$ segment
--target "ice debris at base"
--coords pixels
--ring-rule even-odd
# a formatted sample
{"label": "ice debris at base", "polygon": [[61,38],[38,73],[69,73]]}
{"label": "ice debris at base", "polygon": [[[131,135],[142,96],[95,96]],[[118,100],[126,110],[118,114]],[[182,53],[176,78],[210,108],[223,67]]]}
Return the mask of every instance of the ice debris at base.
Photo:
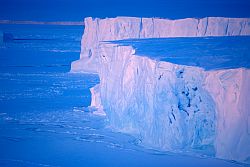
{"label": "ice debris at base", "polygon": [[152,147],[162,150],[175,151],[191,151],[200,150],[207,154],[214,154],[216,157],[224,159],[250,163],[250,124],[250,99],[248,95],[250,88],[250,70],[244,68],[226,69],[207,71],[200,67],[180,65],[167,62],[154,60],[147,57],[137,56],[134,47],[102,42],[106,41],[136,38],[194,37],[213,36],[237,36],[250,35],[250,19],[246,18],[229,18],[211,17],[200,19],[195,19],[191,18],[178,20],[147,18],[117,17],[118,18],[99,19],[85,18],[85,29],[83,34],[80,60],[72,63],[71,72],[98,72],[100,79],[100,84],[91,89],[92,97],[92,101],[91,106],[97,108],[98,112],[106,114],[111,127],[119,131],[137,135],[141,137],[143,144]]}

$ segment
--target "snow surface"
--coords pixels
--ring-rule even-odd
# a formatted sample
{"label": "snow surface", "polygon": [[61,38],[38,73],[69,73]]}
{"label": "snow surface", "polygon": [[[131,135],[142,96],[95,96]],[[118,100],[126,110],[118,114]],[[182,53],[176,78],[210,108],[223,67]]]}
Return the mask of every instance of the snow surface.
{"label": "snow surface", "polygon": [[224,37],[197,37],[189,38],[191,37],[161,38],[137,39],[132,39],[112,41],[106,41],[103,43],[111,43],[120,45],[125,46],[132,46],[135,50],[135,54],[139,56],[147,56],[154,60],[161,61],[165,61],[170,62],[176,64],[192,66],[197,66],[205,69],[206,70],[231,69],[243,67],[248,68],[250,67],[250,40],[249,36],[226,36]]}
{"label": "snow surface", "polygon": [[[136,135],[142,140],[142,144],[156,149],[177,152],[188,152],[192,154],[200,153],[220,158],[248,163],[250,158],[249,109],[249,98],[247,93],[250,89],[250,73],[248,69],[242,68],[241,64],[233,69],[224,69],[207,71],[202,68],[195,66],[180,65],[153,59],[146,56],[137,55],[135,47],[101,41],[106,41],[136,38],[191,37],[218,36],[242,36],[250,34],[250,19],[220,18],[211,17],[200,19],[193,19],[169,20],[165,19],[117,17],[109,19],[98,19],[86,18],[84,34],[83,34],[80,60],[72,63],[71,72],[80,71],[98,73],[100,78],[100,84],[93,89],[93,105],[106,113],[111,127],[116,130]],[[249,61],[249,55],[242,56],[243,61]],[[250,49],[246,47],[246,54]]]}

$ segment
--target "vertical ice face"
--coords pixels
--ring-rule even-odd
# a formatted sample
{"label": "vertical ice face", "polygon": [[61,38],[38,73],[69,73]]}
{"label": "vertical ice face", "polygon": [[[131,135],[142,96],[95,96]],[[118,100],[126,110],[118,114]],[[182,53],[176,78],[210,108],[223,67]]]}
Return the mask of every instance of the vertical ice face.
{"label": "vertical ice face", "polygon": [[107,44],[100,45],[102,56],[100,62],[102,65],[99,72],[101,82],[100,87],[101,101],[109,120],[111,126],[120,131],[134,133],[140,136],[145,144],[164,150],[177,150],[182,149],[186,150],[204,147],[205,148],[212,147],[215,135],[215,107],[212,98],[204,88],[202,84],[204,80],[205,74],[202,69],[176,65],[165,62],[157,62],[145,57],[141,57],[133,55],[134,51],[130,46],[118,46]]}
{"label": "vertical ice face", "polygon": [[111,127],[117,130],[138,135],[142,140],[142,144],[163,150],[178,151],[202,150],[209,154],[220,158],[240,161],[249,163],[250,155],[250,99],[247,94],[250,89],[250,74],[249,70],[240,68],[240,69],[209,71],[205,71],[201,68],[178,65],[166,62],[156,61],[146,57],[140,57],[135,55],[135,50],[130,46],[121,46],[103,42],[104,41],[138,38],[192,37],[211,36],[221,36],[250,35],[250,19],[246,18],[231,18],[211,17],[199,19],[190,18],[186,19],[174,20],[151,18],[140,18],[119,17],[115,18],[99,19],[85,18],[85,30],[82,39],[82,47],[80,60],[73,62],[71,71],[75,72],[79,71],[99,73],[101,84],[91,89],[92,95],[92,101],[91,105],[97,108],[97,114],[106,114]]}
{"label": "vertical ice face", "polygon": [[249,164],[250,150],[250,135],[249,131],[250,107],[250,99],[248,93],[250,89],[250,70],[244,69],[232,69],[230,70],[224,70],[214,71],[208,72],[205,83],[206,89],[208,90],[216,104],[216,108],[217,126],[215,145],[216,151],[216,156],[220,158],[227,159],[231,159],[236,160],[243,161],[248,159]]}
{"label": "vertical ice face", "polygon": [[100,83],[100,100],[106,113],[111,126],[119,131],[136,134],[141,137],[143,144],[160,149],[174,151],[180,150],[185,151],[198,149],[220,158],[250,163],[247,160],[250,155],[249,111],[250,105],[250,99],[247,93],[250,88],[250,71],[246,69],[239,69],[212,71],[204,71],[202,68],[177,65],[171,63],[154,61],[149,58],[134,55],[134,49],[129,46],[118,46],[114,44],[105,44],[100,44],[100,49],[101,57],[99,61],[102,64],[99,69]]}

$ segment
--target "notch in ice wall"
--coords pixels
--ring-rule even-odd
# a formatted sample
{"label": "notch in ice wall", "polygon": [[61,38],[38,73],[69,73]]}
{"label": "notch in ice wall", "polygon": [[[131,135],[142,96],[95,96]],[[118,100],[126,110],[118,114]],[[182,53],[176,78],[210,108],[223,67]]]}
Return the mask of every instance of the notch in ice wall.
{"label": "notch in ice wall", "polygon": [[130,46],[122,46],[100,42],[105,41],[135,38],[185,37],[208,36],[219,36],[250,35],[250,19],[218,18],[187,19],[175,20],[148,18],[140,18],[118,17],[119,18],[101,19],[85,18],[85,29],[82,41],[81,59],[72,63],[72,71],[98,72],[100,79],[100,85],[92,89],[94,99],[92,104],[105,111],[110,124],[114,128],[120,131],[137,134],[141,137],[143,144],[160,149],[172,151],[179,151],[202,150],[209,154],[214,154],[216,157],[250,163],[250,138],[249,127],[250,114],[249,110],[250,100],[247,93],[250,89],[250,73],[248,69],[240,69],[212,71],[205,71],[201,68],[178,65],[166,62],[156,61],[146,57],[140,57],[135,55],[135,50]]}

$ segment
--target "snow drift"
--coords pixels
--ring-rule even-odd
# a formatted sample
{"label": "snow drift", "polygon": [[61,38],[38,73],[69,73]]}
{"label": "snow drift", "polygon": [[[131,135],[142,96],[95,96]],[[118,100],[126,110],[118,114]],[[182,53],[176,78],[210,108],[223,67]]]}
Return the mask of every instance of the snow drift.
{"label": "snow drift", "polygon": [[175,64],[167,62],[153,60],[147,57],[143,57],[135,55],[135,49],[130,46],[122,46],[101,41],[107,41],[134,38],[192,37],[213,36],[225,36],[246,35],[250,35],[250,19],[208,17],[210,18],[196,19],[191,18],[178,20],[173,20],[150,18],[140,18],[119,17],[108,19],[99,19],[85,18],[85,28],[82,40],[81,53],[80,60],[73,62],[71,72],[83,72],[98,73],[100,78],[100,84],[91,89],[93,101],[92,105],[98,108],[98,113],[106,114],[111,127],[117,130],[137,135],[142,139],[142,144],[162,150],[195,152],[202,151],[206,154],[213,155],[220,158],[250,163],[250,98],[247,96],[250,89],[250,70],[242,68],[223,70],[206,71],[202,68]]}

